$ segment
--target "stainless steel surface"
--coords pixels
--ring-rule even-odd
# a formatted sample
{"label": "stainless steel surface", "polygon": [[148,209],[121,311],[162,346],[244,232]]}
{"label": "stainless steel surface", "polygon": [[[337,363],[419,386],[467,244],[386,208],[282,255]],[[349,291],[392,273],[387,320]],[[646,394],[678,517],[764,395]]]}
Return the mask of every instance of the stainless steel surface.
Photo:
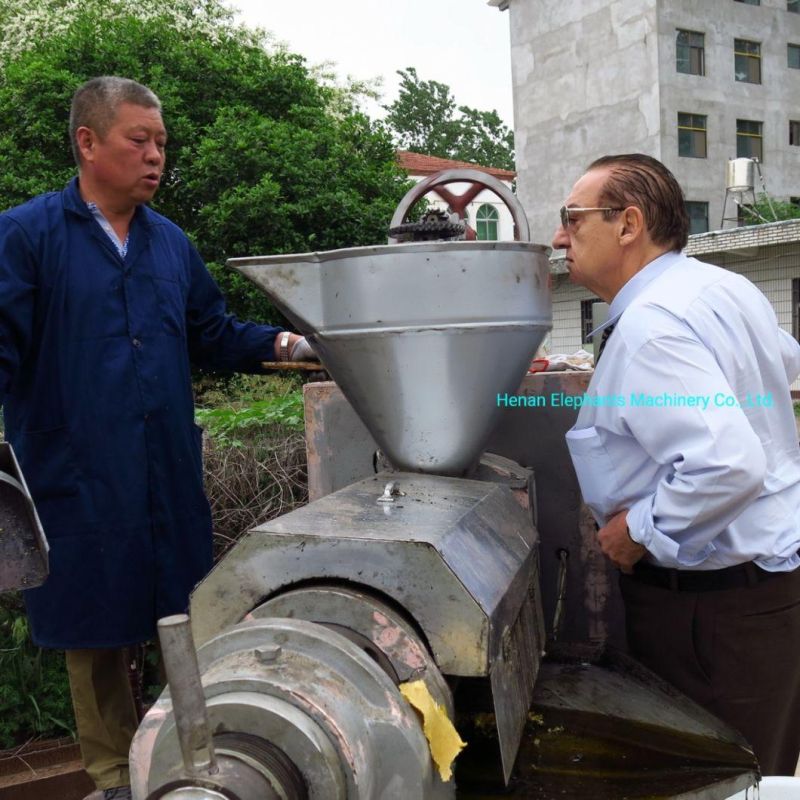
{"label": "stainless steel surface", "polygon": [[[560,550],[570,553],[560,641],[608,641],[624,649],[624,613],[615,568],[598,547],[593,519],[581,502],[580,492],[563,436],[576,421],[576,403],[586,391],[593,372],[573,371],[526,375],[514,393],[536,401],[535,407],[502,408],[499,422],[486,447],[536,471],[537,527],[539,535],[542,605],[549,634],[555,615],[561,569]],[[333,382],[306,385],[304,392],[310,499],[315,500],[373,474],[373,456],[377,445],[339,388]]]}
{"label": "stainless steel surface", "polygon": [[[309,800],[381,800],[385,798],[425,798],[451,800],[454,796],[454,784],[442,782],[436,773],[417,716],[382,669],[357,645],[327,627],[296,619],[271,618],[246,622],[228,629],[202,646],[198,653],[212,729],[256,737],[280,749],[301,774],[307,786]],[[175,765],[180,758],[170,695],[165,692],[148,714],[135,737],[131,752],[132,784],[136,800],[175,778]],[[259,651],[274,655],[266,660],[258,656]],[[235,743],[226,752],[233,756],[237,750]],[[233,775],[215,779],[234,781]],[[236,785],[227,784],[236,793]]]}
{"label": "stainless steel surface", "polygon": [[473,465],[498,418],[496,395],[514,391],[551,323],[551,310],[547,250],[539,245],[511,242],[457,242],[366,247],[322,253],[235,259],[228,263],[263,289],[297,329],[309,336],[326,366],[395,468],[460,476]]}
{"label": "stainless steel surface", "polygon": [[11,445],[0,441],[0,592],[37,587],[44,582],[49,572],[47,541],[27,486],[18,464]]}
{"label": "stainless steel surface", "polygon": [[[520,508],[506,487],[484,482],[408,473],[390,473],[368,478],[252,530],[212,571],[192,595],[192,616],[196,640],[202,643],[227,626],[238,622],[263,601],[302,582],[347,581],[353,588],[379,592],[402,607],[423,632],[438,666],[447,675],[488,676],[493,658],[501,652],[503,631],[513,625],[531,584],[537,580],[535,550],[538,539],[528,515]],[[406,495],[394,506],[382,507],[376,503],[390,477]]]}
{"label": "stainless steel surface", "polygon": [[216,771],[216,762],[196,653],[193,641],[189,617],[184,614],[166,617],[159,620],[157,625],[162,657],[170,692],[184,769],[188,775],[201,775]]}
{"label": "stainless steel surface", "polygon": [[[490,190],[503,201],[511,213],[514,223],[515,241],[530,242],[530,233],[529,224],[523,208],[516,196],[508,187],[496,178],[484,172],[468,169],[444,170],[419,182],[403,197],[391,220],[389,228],[393,228],[405,221],[409,211],[420,199],[429,193],[436,193],[436,188],[451,184],[464,182],[478,184]],[[396,239],[389,237],[389,244],[395,243]]]}
{"label": "stainless steel surface", "polygon": [[[407,473],[389,473],[366,479],[253,530],[212,572],[192,595],[192,614],[198,641],[205,641],[216,632],[244,618],[267,597],[284,611],[289,607],[280,598],[295,585],[310,582],[346,581],[350,591],[382,595],[404,611],[424,636],[439,670],[446,675],[491,678],[496,724],[507,773],[512,767],[544,644],[544,634],[538,590],[537,534],[529,516],[507,486],[487,482]],[[337,611],[346,626],[365,633],[366,627],[340,604]],[[393,504],[377,504],[391,479],[402,493]]]}
{"label": "stainless steel surface", "polygon": [[754,191],[755,181],[755,164],[752,158],[737,158],[728,160],[726,171],[726,187],[729,192],[750,192]]}

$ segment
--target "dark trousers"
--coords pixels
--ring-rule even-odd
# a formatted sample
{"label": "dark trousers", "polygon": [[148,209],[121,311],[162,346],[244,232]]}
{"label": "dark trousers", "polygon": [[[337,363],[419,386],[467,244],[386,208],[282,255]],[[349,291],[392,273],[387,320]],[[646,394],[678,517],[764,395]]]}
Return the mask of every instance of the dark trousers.
{"label": "dark trousers", "polygon": [[800,751],[800,569],[737,588],[707,591],[687,591],[650,585],[633,576],[621,575],[620,584],[626,610],[626,628],[629,648],[633,656],[706,709],[739,731],[751,743],[764,775],[794,775]]}

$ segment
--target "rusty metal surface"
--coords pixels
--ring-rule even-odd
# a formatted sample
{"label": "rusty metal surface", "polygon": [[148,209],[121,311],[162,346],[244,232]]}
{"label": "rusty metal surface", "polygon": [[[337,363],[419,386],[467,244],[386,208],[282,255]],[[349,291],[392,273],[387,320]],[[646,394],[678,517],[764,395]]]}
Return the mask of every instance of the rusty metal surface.
{"label": "rusty metal surface", "polygon": [[[416,715],[384,671],[356,645],[327,627],[300,620],[270,618],[243,623],[220,634],[200,648],[198,655],[212,728],[217,732],[252,734],[279,747],[303,775],[309,790],[309,800],[372,800],[391,797],[416,797],[434,800],[453,800],[455,788],[452,782],[443,783],[433,767],[428,746]],[[149,790],[175,779],[174,769],[182,762],[167,690],[147,715],[134,740],[131,757],[134,798],[143,800]]]}
{"label": "rusty metal surface", "polygon": [[433,699],[446,709],[449,717],[453,719],[454,711],[451,692],[421,638],[407,619],[398,611],[376,597],[342,586],[314,585],[279,594],[258,607],[247,617],[255,619],[282,617],[304,620],[325,625],[350,638],[371,656],[397,684],[415,680],[425,680]]}
{"label": "rusty metal surface", "polygon": [[228,264],[256,283],[300,330],[308,335],[326,368],[341,387],[393,465],[401,469],[459,476],[472,467],[497,419],[496,392],[513,392],[551,323],[549,268],[545,247],[519,242],[451,242],[391,245],[295,255],[233,259]]}
{"label": "rusty metal surface", "polygon": [[65,739],[35,742],[28,745],[0,753],[0,800],[81,800],[94,789],[94,784],[83,768],[79,746],[70,739]]}
{"label": "rusty metal surface", "polygon": [[48,574],[48,545],[29,491],[10,444],[0,441],[0,592],[37,587],[44,582]]}

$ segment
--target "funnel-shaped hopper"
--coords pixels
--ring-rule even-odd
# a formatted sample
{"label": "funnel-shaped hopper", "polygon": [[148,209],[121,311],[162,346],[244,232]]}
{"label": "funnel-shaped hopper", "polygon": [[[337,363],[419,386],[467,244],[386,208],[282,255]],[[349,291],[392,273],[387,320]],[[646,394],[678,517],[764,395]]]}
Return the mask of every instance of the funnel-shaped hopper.
{"label": "funnel-shaped hopper", "polygon": [[330,373],[394,466],[405,470],[461,475],[473,465],[498,418],[498,394],[515,393],[532,357],[551,324],[549,264],[544,246],[513,242],[452,242],[380,246],[296,255],[234,259],[227,262],[258,285],[301,333],[308,335]]}

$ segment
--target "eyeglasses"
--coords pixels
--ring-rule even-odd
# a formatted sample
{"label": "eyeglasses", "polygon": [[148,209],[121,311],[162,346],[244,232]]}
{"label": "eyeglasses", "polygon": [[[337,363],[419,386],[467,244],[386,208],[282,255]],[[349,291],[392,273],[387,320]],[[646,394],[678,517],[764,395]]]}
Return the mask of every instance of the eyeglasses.
{"label": "eyeglasses", "polygon": [[605,212],[605,211],[618,212],[623,210],[623,208],[603,207],[591,207],[583,208],[562,206],[560,209],[560,217],[562,228],[568,228],[574,220],[570,217],[573,213],[583,213],[600,211]]}

